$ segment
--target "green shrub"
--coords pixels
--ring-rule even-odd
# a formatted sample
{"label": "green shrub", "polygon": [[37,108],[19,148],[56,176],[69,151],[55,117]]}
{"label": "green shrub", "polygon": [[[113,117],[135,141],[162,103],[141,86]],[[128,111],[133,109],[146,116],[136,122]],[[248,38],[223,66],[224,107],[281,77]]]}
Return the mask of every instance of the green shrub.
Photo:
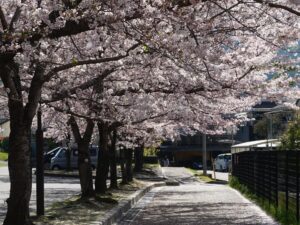
{"label": "green shrub", "polygon": [[7,161],[8,159],[8,153],[4,152],[0,152],[0,160],[3,161]]}
{"label": "green shrub", "polygon": [[291,150],[300,149],[300,119],[299,117],[294,120],[295,121],[290,122],[287,129],[284,133],[281,139],[281,149],[284,150]]}
{"label": "green shrub", "polygon": [[144,148],[144,156],[157,156],[157,149],[154,147],[147,147],[149,148]]}

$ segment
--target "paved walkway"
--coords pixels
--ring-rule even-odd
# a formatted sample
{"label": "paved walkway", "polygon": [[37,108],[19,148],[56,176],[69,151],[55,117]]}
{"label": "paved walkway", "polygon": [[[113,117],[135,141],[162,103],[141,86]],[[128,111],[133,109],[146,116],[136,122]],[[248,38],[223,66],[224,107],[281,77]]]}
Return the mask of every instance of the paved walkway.
{"label": "paved walkway", "polygon": [[163,169],[166,176],[179,182],[181,186],[167,186],[154,189],[145,195],[122,219],[118,224],[121,225],[152,225],[156,224],[163,225],[213,225],[229,225],[233,224],[240,225],[278,225],[258,207],[243,197],[236,191],[225,185],[209,184],[198,182],[183,168],[168,167]]}

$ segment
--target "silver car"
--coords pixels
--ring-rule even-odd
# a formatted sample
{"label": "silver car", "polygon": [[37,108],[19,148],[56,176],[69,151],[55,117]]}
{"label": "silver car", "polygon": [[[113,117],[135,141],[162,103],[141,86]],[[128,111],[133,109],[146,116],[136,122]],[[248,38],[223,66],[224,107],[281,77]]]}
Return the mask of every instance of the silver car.
{"label": "silver car", "polygon": [[[51,160],[50,167],[53,170],[66,169],[67,167],[67,151],[69,151],[65,148],[60,148],[60,149]],[[98,153],[99,151],[97,146],[94,146],[89,148],[90,151],[91,163],[92,168],[95,169],[97,166],[98,157]],[[70,154],[70,164],[71,168],[76,169],[78,168],[78,149],[74,148],[72,148]]]}

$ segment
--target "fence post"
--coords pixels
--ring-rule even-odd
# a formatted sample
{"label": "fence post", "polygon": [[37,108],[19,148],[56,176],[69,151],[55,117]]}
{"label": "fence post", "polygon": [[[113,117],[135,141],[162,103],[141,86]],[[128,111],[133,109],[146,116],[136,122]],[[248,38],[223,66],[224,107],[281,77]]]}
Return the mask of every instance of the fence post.
{"label": "fence post", "polygon": [[232,166],[231,171],[231,176],[235,176],[235,153],[233,153],[232,156],[232,163],[231,168]]}
{"label": "fence post", "polygon": [[258,191],[256,190],[258,190],[257,185],[258,185],[257,181],[258,183],[257,176],[257,153],[255,150],[254,155],[254,191],[256,195],[258,195]]}
{"label": "fence post", "polygon": [[272,165],[271,160],[271,151],[268,151],[268,174],[269,172],[268,177],[269,177],[268,182],[268,193],[269,205],[270,207],[271,201],[271,195],[272,197],[271,190],[271,178],[272,180],[271,175],[271,163]]}
{"label": "fence post", "polygon": [[289,156],[289,152],[290,151],[286,150],[285,168],[285,178],[286,176],[285,183],[285,201],[286,217],[286,221],[288,218],[289,202],[289,201],[288,197],[289,199],[288,186],[289,181],[288,170],[288,164]]}
{"label": "fence post", "polygon": [[296,154],[296,217],[298,223],[299,221],[299,152],[297,149]]}
{"label": "fence post", "polygon": [[279,152],[277,150],[275,153],[275,163],[276,161],[275,168],[275,177],[276,181],[275,184],[276,188],[275,186],[275,200],[276,208],[278,208],[278,156]]}

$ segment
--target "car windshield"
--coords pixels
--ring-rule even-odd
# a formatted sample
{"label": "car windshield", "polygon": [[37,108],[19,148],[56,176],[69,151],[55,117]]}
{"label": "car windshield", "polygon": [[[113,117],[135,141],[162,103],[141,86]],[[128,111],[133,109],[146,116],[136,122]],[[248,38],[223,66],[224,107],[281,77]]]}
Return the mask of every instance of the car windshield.
{"label": "car windshield", "polygon": [[66,150],[65,149],[61,149],[58,153],[58,158],[64,158],[66,155]]}
{"label": "car windshield", "polygon": [[224,159],[224,155],[220,155],[219,154],[218,159]]}
{"label": "car windshield", "polygon": [[225,155],[225,159],[230,160],[231,160],[231,155]]}

